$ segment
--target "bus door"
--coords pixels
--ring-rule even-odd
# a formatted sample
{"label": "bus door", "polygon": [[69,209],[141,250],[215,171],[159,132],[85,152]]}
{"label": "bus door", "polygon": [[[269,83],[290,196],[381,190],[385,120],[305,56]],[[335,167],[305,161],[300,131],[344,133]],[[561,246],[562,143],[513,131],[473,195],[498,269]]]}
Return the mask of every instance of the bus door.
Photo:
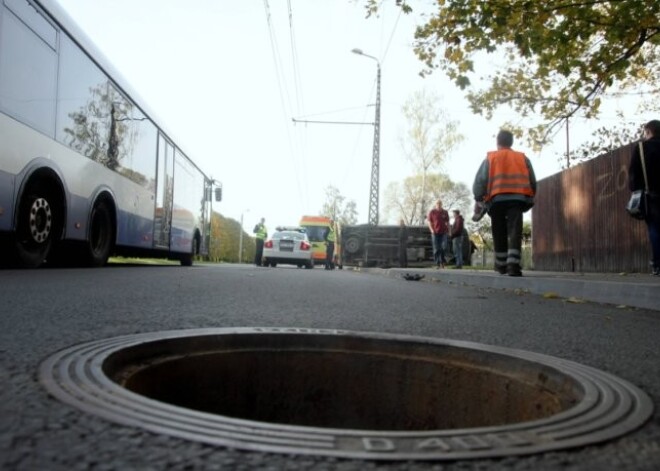
{"label": "bus door", "polygon": [[174,155],[174,146],[161,135],[159,137],[157,170],[156,195],[154,222],[154,248],[169,249],[170,245],[173,203],[173,199]]}

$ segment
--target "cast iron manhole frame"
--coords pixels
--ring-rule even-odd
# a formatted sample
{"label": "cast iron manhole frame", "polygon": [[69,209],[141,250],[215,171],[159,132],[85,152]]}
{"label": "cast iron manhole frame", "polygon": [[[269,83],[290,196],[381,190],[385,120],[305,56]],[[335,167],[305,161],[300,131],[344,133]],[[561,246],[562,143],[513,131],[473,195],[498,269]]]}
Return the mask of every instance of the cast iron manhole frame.
{"label": "cast iron manhole frame", "polygon": [[[214,328],[153,332],[103,339],[76,345],[56,353],[42,362],[39,369],[39,380],[49,393],[59,400],[83,411],[122,425],[136,427],[156,433],[214,445],[253,451],[327,456],[363,459],[408,460],[450,460],[488,458],[532,454],[596,444],[622,436],[642,426],[653,414],[653,403],[647,394],[627,381],[600,370],[574,362],[531,352],[464,341],[381,333],[309,328],[240,328]],[[382,341],[409,342],[474,350],[520,359],[555,369],[577,381],[585,391],[584,398],[574,407],[544,419],[488,427],[422,431],[357,430],[276,424],[221,416],[180,407],[151,399],[128,390],[108,378],[103,371],[103,362],[110,355],[124,349],[145,343],[201,336],[218,336],[279,335],[344,336]]]}

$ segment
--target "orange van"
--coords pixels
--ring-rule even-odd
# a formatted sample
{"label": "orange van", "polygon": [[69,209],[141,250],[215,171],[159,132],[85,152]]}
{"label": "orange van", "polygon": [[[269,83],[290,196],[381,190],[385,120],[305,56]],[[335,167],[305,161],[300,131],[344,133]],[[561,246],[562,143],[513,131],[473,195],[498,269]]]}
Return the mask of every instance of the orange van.
{"label": "orange van", "polygon": [[[308,238],[312,246],[312,255],[315,265],[321,265],[325,264],[326,252],[325,237],[330,225],[330,218],[323,216],[302,216],[300,222],[300,226],[306,230]],[[337,239],[335,243],[335,252],[334,259],[335,265],[339,265],[337,262],[339,251],[339,236],[337,228],[334,229],[337,234]]]}

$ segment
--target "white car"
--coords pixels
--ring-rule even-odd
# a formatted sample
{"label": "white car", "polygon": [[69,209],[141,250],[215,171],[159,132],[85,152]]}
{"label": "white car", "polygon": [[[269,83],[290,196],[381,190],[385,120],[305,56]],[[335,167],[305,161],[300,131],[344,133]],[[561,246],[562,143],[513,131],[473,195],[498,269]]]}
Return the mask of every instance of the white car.
{"label": "white car", "polygon": [[314,267],[314,263],[312,255],[312,247],[304,228],[288,228],[278,227],[271,237],[265,241],[263,250],[262,263],[265,266],[276,267],[278,263],[295,265],[299,268],[303,267],[310,269]]}

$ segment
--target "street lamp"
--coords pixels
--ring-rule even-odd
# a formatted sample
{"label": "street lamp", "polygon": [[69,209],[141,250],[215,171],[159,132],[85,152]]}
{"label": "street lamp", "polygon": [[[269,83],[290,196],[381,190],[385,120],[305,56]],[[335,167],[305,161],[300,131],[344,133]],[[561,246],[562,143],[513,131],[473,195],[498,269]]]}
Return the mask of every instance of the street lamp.
{"label": "street lamp", "polygon": [[242,263],[243,243],[243,217],[245,212],[249,212],[249,209],[245,209],[245,210],[241,212],[240,224],[239,235],[239,243],[238,260],[239,264]]}
{"label": "street lamp", "polygon": [[370,191],[368,225],[378,225],[379,200],[379,170],[380,130],[380,118],[381,96],[381,69],[380,62],[376,57],[366,54],[361,49],[355,48],[350,52],[375,60],[377,64],[377,91],[375,109],[374,136],[372,158],[371,180]]}

